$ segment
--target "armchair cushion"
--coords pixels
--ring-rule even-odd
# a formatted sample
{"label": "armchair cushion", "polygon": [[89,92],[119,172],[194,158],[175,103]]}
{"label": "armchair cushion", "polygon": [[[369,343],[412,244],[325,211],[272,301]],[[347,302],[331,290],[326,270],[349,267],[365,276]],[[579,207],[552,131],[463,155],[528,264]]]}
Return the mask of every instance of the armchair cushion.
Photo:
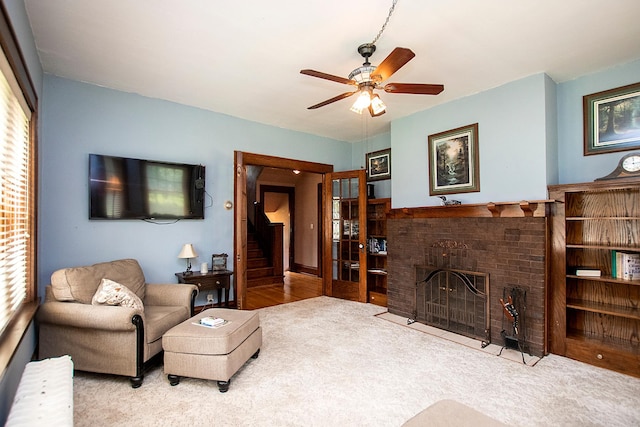
{"label": "armchair cushion", "polygon": [[103,277],[111,280],[124,285],[143,301],[145,296],[145,279],[141,267],[135,259],[123,259],[114,261],[99,263],[90,266],[67,268],[56,271],[52,274],[51,283],[54,297],[59,301],[75,301],[90,305]]}
{"label": "armchair cushion", "polygon": [[99,287],[92,299],[91,304],[94,305],[105,305],[129,307],[142,310],[144,309],[142,301],[140,298],[125,286],[109,279],[103,278]]}

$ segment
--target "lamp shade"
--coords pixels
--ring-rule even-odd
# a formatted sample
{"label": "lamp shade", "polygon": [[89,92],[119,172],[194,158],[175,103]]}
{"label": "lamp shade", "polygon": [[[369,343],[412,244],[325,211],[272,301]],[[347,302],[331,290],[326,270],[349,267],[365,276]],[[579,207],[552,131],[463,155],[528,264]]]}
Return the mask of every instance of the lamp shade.
{"label": "lamp shade", "polygon": [[196,258],[197,254],[194,249],[192,244],[188,243],[189,244],[184,244],[178,256],[178,258],[183,258],[181,259],[188,258],[186,259],[192,258]]}

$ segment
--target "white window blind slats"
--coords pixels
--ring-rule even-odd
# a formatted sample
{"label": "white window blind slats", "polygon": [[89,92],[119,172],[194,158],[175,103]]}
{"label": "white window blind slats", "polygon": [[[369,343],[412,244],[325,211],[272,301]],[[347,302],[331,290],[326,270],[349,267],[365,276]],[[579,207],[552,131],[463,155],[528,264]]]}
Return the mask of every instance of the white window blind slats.
{"label": "white window blind slats", "polygon": [[15,80],[14,75],[7,76],[5,68],[1,67],[2,71],[0,75],[0,300],[0,332],[5,329],[13,314],[19,309],[27,294],[28,255],[30,246],[29,226],[29,201],[31,197],[29,190],[29,117],[25,111],[21,93],[16,94],[8,80]]}

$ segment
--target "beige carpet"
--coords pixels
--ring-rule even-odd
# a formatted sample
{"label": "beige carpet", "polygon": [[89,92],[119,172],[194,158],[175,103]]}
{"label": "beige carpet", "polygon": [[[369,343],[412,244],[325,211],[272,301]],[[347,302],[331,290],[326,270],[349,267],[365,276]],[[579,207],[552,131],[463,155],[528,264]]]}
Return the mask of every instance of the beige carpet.
{"label": "beige carpet", "polygon": [[220,394],[214,381],[183,379],[178,386],[170,387],[160,365],[147,373],[142,387],[134,391],[125,378],[77,372],[74,381],[74,413],[76,426],[391,426],[398,426],[433,403],[443,399],[453,399],[507,424],[525,426],[625,426],[640,425],[640,380],[553,355],[542,358],[532,367],[383,319],[377,315],[385,310],[381,307],[324,297],[259,310],[263,331],[263,346],[258,359],[252,359],[233,377],[229,392]]}

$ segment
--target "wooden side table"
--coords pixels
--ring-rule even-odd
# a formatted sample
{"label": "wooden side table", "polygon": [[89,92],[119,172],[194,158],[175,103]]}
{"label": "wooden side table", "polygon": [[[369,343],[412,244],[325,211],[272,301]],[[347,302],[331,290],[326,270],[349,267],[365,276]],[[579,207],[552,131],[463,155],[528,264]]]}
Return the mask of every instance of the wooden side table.
{"label": "wooden side table", "polygon": [[206,273],[194,272],[187,274],[183,272],[175,274],[178,279],[179,283],[195,284],[199,289],[199,291],[213,290],[217,290],[218,298],[218,306],[222,306],[222,291],[224,288],[225,303],[225,307],[229,307],[230,278],[233,272],[229,270],[211,270]]}

